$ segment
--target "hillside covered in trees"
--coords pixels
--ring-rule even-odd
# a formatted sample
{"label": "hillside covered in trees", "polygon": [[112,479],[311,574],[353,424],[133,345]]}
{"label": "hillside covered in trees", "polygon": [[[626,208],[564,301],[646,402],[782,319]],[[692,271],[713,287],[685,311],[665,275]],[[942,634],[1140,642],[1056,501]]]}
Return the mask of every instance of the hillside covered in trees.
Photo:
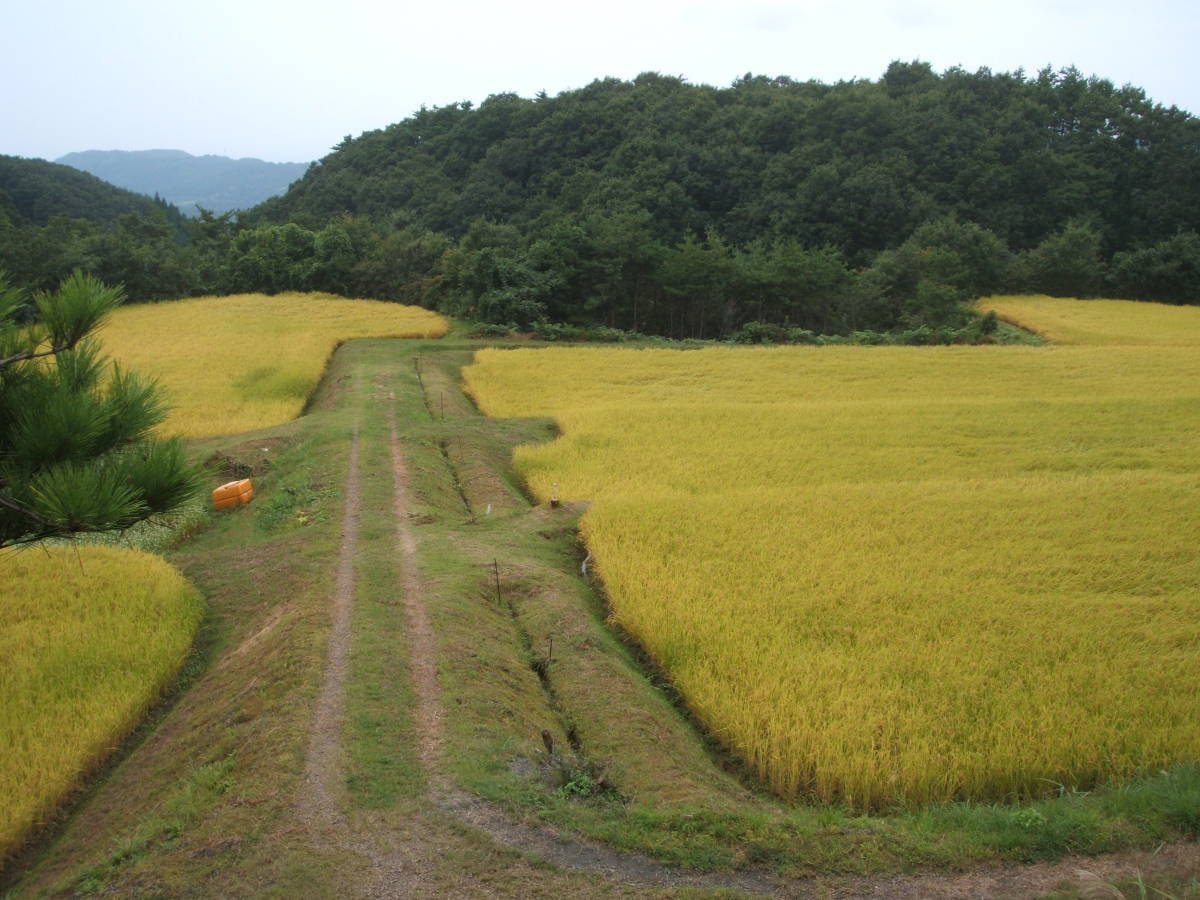
{"label": "hillside covered in trees", "polygon": [[923,63],[895,63],[877,80],[827,84],[748,76],[723,89],[647,72],[632,81],[607,79],[552,97],[491,96],[477,108],[468,103],[423,110],[388,128],[346,139],[283,195],[239,216],[204,216],[188,225],[188,241],[174,252],[188,292],[313,289],[421,303],[464,318],[528,327],[539,321],[597,325],[684,337],[721,337],[755,321],[828,333],[962,325],[961,299],[1005,289],[1077,296],[1110,295],[1200,303],[1200,121],[1184,111],[1155,104],[1142,92],[1068,69],[1035,73],[935,72]]}
{"label": "hillside covered in trees", "polygon": [[925,64],[894,63],[880,80],[826,84],[747,76],[724,90],[647,73],[630,82],[609,79],[554,97],[492,96],[477,109],[466,103],[421,112],[395,125],[344,142],[286,194],[266,207],[277,221],[303,214],[322,220],[344,213],[380,218],[402,208],[424,227],[460,238],[477,218],[513,224],[529,235],[585,215],[648,214],[647,235],[666,244],[714,229],[733,245],[792,238],[810,246],[832,245],[858,263],[870,252],[895,247],[923,222],[948,214],[987,228],[1016,250],[1033,247],[1073,217],[1093,217],[1108,251],[1200,226],[1197,122],[1189,114],[1156,106],[1138,89],[1085,78],[1074,70],[1036,75],[948,72],[939,77]]}
{"label": "hillside covered in trees", "polygon": [[189,237],[185,218],[177,208],[158,197],[153,198],[122,189],[71,167],[36,159],[0,156],[0,265],[13,283],[31,291],[53,289],[76,268],[111,284],[123,283],[133,300],[155,300],[183,296],[193,291],[195,282],[182,259]]}
{"label": "hillside covered in trees", "polygon": [[102,225],[112,225],[123,215],[131,213],[146,216],[161,215],[173,224],[180,224],[182,217],[180,212],[164,200],[117,187],[99,178],[71,167],[41,160],[0,155],[0,219],[14,225],[46,226],[55,215]]}

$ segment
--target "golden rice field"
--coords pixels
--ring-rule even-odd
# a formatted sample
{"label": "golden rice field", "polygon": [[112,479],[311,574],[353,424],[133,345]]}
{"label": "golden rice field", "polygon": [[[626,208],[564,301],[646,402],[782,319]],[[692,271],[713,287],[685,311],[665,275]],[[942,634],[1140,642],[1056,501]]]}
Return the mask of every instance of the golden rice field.
{"label": "golden rice field", "polygon": [[1196,346],[1199,342],[1195,325],[1195,307],[1121,300],[1067,300],[1039,295],[990,297],[976,301],[977,308],[982,312],[995,309],[999,318],[1028,328],[1055,342],[1070,344],[1107,345]]}
{"label": "golden rice field", "polygon": [[[669,674],[699,718],[780,794],[875,809],[956,798],[1000,799],[1045,795],[1200,757],[1200,695],[1195,686],[1200,639],[1200,310],[1114,302],[991,298],[998,309],[1019,309],[1018,321],[1044,333],[1092,336],[1093,346],[715,348],[693,351],[571,348],[479,351],[465,381],[484,411],[497,416],[554,415],[564,434],[552,444],[518,449],[516,463],[538,497],[547,498],[555,481],[563,498],[594,500],[581,525],[610,595],[613,615]],[[1127,328],[1135,336],[1127,347],[1108,339]]]}
{"label": "golden rice field", "polygon": [[0,777],[0,862],[19,846],[33,828],[53,813],[83,776],[105,758],[136,725],[175,674],[189,650],[202,613],[202,598],[178,571],[157,556],[127,549],[97,546],[60,547],[4,552],[0,591]]}
{"label": "golden rice field", "polygon": [[448,327],[441,315],[416,307],[369,300],[352,300],[325,294],[284,293],[270,296],[259,294],[196,298],[157,304],[130,305],[119,308],[100,336],[106,350],[124,366],[136,372],[157,377],[174,409],[163,431],[193,437],[242,432],[282,423],[299,415],[337,345],[346,340],[369,337],[440,337]]}

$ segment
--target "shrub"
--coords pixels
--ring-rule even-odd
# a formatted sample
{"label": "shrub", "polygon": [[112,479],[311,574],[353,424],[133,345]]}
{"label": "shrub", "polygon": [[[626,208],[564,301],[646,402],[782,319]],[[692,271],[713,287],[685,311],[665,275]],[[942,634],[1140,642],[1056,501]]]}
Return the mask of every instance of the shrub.
{"label": "shrub", "polygon": [[622,342],[629,339],[631,335],[623,330],[606,326],[586,326],[580,330],[580,337],[584,340],[598,342]]}
{"label": "shrub", "polygon": [[1145,249],[1115,254],[1113,261],[1113,273],[1119,294],[1130,298],[1176,304],[1189,304],[1200,303],[1200,236],[1195,232],[1184,232]]}
{"label": "shrub", "polygon": [[569,324],[552,322],[542,319],[532,323],[531,331],[538,339],[549,341],[560,341],[578,339],[580,333],[578,328]]}
{"label": "shrub", "polygon": [[511,323],[505,324],[499,324],[483,322],[476,322],[471,325],[467,335],[470,337],[480,338],[489,337],[508,337],[512,335],[516,328],[515,324]]}
{"label": "shrub", "polygon": [[730,341],[741,344],[765,344],[788,343],[790,336],[789,329],[783,326],[766,322],[753,321],[744,325],[730,336]]}

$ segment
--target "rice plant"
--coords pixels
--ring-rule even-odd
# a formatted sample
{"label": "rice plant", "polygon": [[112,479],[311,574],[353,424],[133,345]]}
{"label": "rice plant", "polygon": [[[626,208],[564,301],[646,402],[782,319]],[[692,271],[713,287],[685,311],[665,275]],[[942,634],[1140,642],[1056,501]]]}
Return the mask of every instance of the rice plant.
{"label": "rice plant", "polygon": [[243,432],[285,422],[299,415],[337,345],[346,340],[369,337],[439,337],[447,331],[445,319],[425,309],[380,301],[354,300],[321,294],[282,293],[270,296],[258,294],[198,298],[167,303],[124,306],[101,334],[105,350],[130,370],[157,377],[174,409],[162,431],[192,437]]}
{"label": "rice plant", "polygon": [[114,750],[171,681],[190,649],[203,607],[199,594],[178,571],[159,557],[139,551],[103,546],[57,546],[4,552],[0,594],[0,762],[0,861],[17,848],[34,827],[52,814],[81,778]]}
{"label": "rice plant", "polygon": [[[955,798],[1008,799],[1048,795],[1200,757],[1200,695],[1193,689],[1200,635],[1200,334],[1200,309],[1159,311],[1151,305],[1041,300],[1036,304],[1068,334],[1118,329],[1141,308],[1149,319],[1131,324],[1129,344],[1102,342],[1042,347],[862,347],[718,348],[695,351],[563,348],[479,351],[465,381],[484,411],[500,416],[553,415],[564,433],[551,444],[517,449],[516,464],[537,496],[593,500],[581,526],[611,599],[613,619],[638,638],[707,727],[784,797],[844,801],[863,810],[902,807]],[[1079,309],[1109,309],[1109,322],[1068,328]]]}

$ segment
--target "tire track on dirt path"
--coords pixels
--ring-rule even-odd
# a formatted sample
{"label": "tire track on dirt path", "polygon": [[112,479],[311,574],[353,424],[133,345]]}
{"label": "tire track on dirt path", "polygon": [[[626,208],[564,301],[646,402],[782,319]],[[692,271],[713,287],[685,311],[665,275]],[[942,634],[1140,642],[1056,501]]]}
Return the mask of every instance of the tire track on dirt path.
{"label": "tire track on dirt path", "polygon": [[361,495],[359,481],[359,427],[356,423],[352,435],[346,481],[341,543],[332,606],[332,616],[325,670],[316,706],[306,759],[304,777],[297,803],[297,811],[301,821],[330,837],[331,831],[346,824],[339,797],[344,769],[342,735],[350,642],[350,629],[356,584],[354,566],[361,512]]}
{"label": "tire track on dirt path", "polygon": [[[360,422],[356,422],[352,433],[344,492],[344,510],[325,666],[310,733],[304,775],[295,804],[297,837],[318,851],[351,852],[357,859],[354,872],[344,872],[344,896],[433,897],[429,879],[437,863],[420,834],[400,847],[390,835],[360,831],[348,816],[345,793],[346,761],[344,730],[352,637],[351,631],[357,585],[355,568],[363,503],[360,485]],[[364,887],[361,878],[364,871],[370,873],[366,882],[375,882],[375,889]],[[347,887],[357,882],[359,888]]]}
{"label": "tire track on dirt path", "polygon": [[401,588],[407,626],[411,673],[416,699],[414,714],[418,743],[418,755],[433,796],[439,797],[449,790],[444,763],[444,711],[441,703],[436,660],[436,641],[424,600],[423,589],[418,573],[416,540],[409,519],[409,481],[395,415],[395,398],[393,393],[388,408],[389,447],[393,481],[393,512],[401,576]]}

